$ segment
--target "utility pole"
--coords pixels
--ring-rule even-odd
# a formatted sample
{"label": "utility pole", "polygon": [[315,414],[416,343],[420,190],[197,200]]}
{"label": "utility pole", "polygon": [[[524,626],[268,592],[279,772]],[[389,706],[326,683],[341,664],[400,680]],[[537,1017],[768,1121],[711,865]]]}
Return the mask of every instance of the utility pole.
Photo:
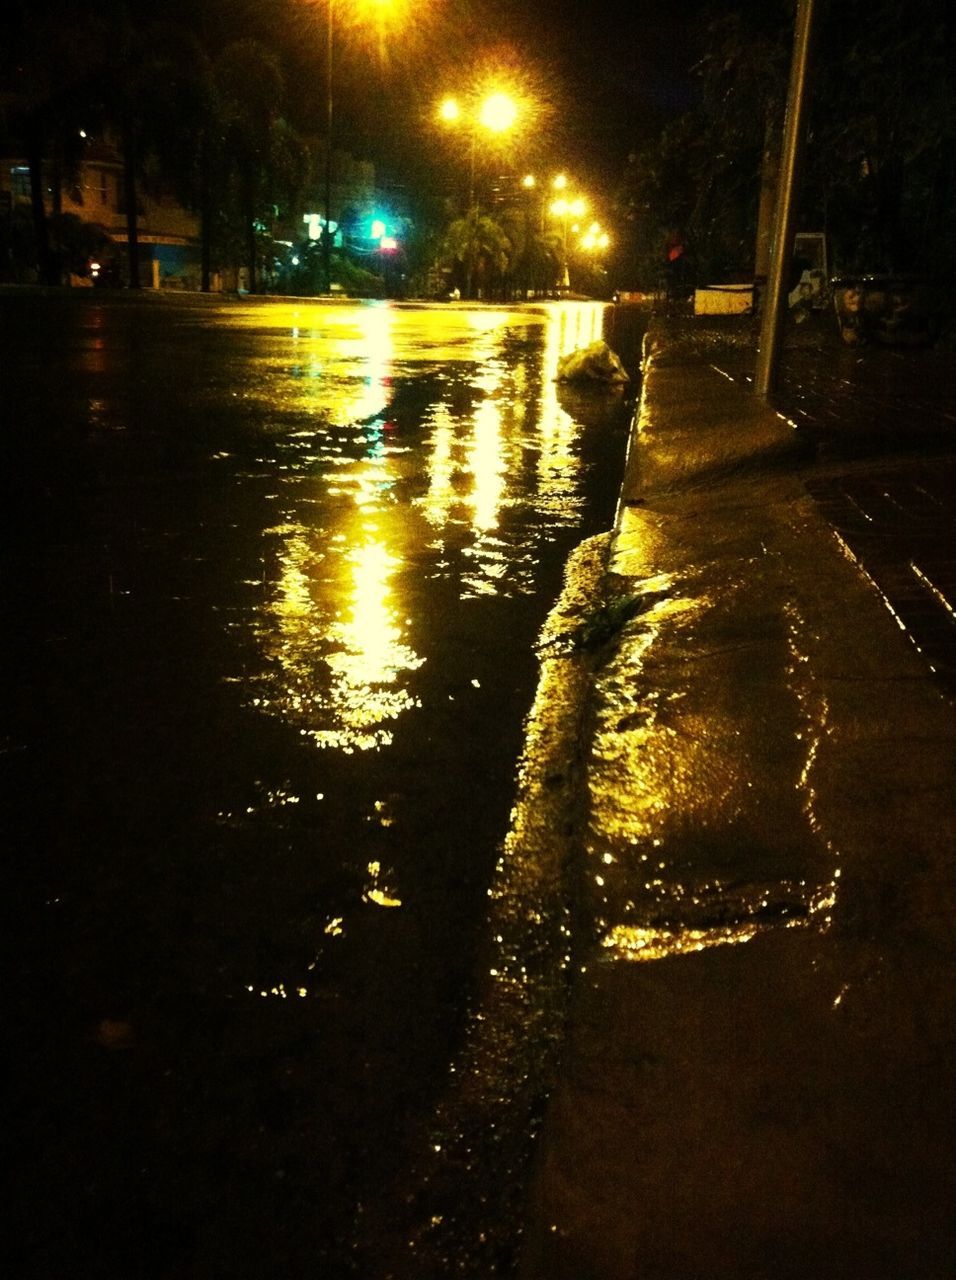
{"label": "utility pole", "polygon": [[323,261],[326,292],[331,295],[331,208],[332,162],[333,96],[333,21],[334,15],[333,0],[328,0],[327,7],[326,111],[326,155],[324,200],[325,204],[325,224],[322,234]]}
{"label": "utility pole", "polygon": [[815,5],[815,0],[798,0],[779,177],[770,268],[764,302],[754,384],[756,394],[765,400],[769,397],[776,377],[780,342],[787,302],[786,283],[792,258],[794,217],[794,196],[804,144],[808,69]]}

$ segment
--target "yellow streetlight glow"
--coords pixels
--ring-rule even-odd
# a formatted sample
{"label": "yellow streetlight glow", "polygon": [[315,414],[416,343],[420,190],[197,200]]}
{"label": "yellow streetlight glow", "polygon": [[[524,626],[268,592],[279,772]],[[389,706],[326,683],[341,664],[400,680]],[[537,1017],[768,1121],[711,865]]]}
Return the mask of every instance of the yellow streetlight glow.
{"label": "yellow streetlight glow", "polygon": [[581,248],[587,251],[603,250],[609,246],[610,240],[608,233],[600,231],[599,224],[594,223],[588,231],[581,239],[579,243]]}
{"label": "yellow streetlight glow", "polygon": [[564,217],[569,211],[570,206],[566,200],[562,198],[551,202],[550,211],[555,217]]}
{"label": "yellow streetlight glow", "polygon": [[552,186],[557,190],[562,190],[566,188],[567,184],[567,178],[565,174],[559,173],[553,180]]}
{"label": "yellow streetlight glow", "polygon": [[[441,123],[454,129],[466,144],[469,176],[468,208],[476,208],[476,166],[479,152],[505,153],[511,141],[507,136],[517,123],[525,127],[535,119],[536,101],[517,87],[512,91],[501,86],[511,83],[505,78],[488,74],[458,97],[448,95],[437,104],[436,116]],[[522,180],[526,190],[534,187],[535,179],[532,174]]]}
{"label": "yellow streetlight glow", "polygon": [[585,199],[581,197],[577,197],[570,203],[568,207],[571,214],[576,217],[582,216],[587,208],[587,203]]}
{"label": "yellow streetlight glow", "polygon": [[517,118],[518,112],[517,104],[509,95],[501,92],[496,92],[489,95],[482,103],[479,114],[480,123],[491,132],[502,133],[512,128]]}
{"label": "yellow streetlight glow", "polygon": [[536,180],[533,174],[527,174],[522,180],[522,185],[527,189],[533,189],[536,184]]}

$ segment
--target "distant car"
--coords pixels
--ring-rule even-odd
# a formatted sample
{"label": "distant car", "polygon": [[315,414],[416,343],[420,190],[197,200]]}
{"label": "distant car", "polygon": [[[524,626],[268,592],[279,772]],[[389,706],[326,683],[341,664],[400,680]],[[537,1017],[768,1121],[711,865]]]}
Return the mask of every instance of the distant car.
{"label": "distant car", "polygon": [[645,302],[648,296],[644,292],[632,290],[616,290],[613,295],[613,302],[616,304],[637,304]]}

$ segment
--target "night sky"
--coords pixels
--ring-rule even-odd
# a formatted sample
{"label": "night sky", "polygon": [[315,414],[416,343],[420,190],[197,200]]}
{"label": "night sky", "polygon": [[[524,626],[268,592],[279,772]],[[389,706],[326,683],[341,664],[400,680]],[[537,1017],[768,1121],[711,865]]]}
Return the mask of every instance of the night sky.
{"label": "night sky", "polygon": [[[335,143],[341,149],[374,161],[382,179],[413,189],[448,161],[448,140],[435,135],[435,105],[445,93],[467,89],[468,83],[497,65],[510,71],[545,108],[539,121],[516,134],[514,148],[500,170],[568,170],[581,183],[611,192],[633,147],[654,134],[689,102],[690,68],[696,58],[691,32],[694,17],[702,8],[737,9],[750,0],[714,6],[713,0],[595,0],[589,5],[576,0],[405,0],[394,10],[404,15],[382,40],[369,39],[368,30],[349,32],[360,0],[335,0]],[[284,111],[303,134],[323,134],[325,114],[325,0],[166,0],[160,11],[143,0],[97,0],[85,6],[77,0],[19,0],[0,16],[0,29],[19,10],[26,26],[35,28],[42,15],[56,15],[68,26],[71,14],[106,13],[108,25],[124,9],[135,24],[167,23],[192,28],[212,55],[231,39],[251,35],[275,47],[281,55],[290,94]]]}
{"label": "night sky", "polygon": [[[445,9],[444,19],[467,12],[470,31],[459,54],[443,58],[441,38],[425,59],[444,78],[454,79],[454,69],[502,56],[528,72],[534,90],[550,104],[550,116],[524,144],[528,161],[571,167],[592,181],[613,182],[635,142],[651,134],[689,103],[690,67],[694,59],[689,27],[703,0],[671,0],[665,5],[645,0],[583,4],[576,0],[469,0],[432,0]],[[419,65],[414,78],[416,95],[428,81]]]}
{"label": "night sky", "polygon": [[[646,0],[582,4],[577,0],[428,0],[413,23],[373,50],[359,38],[340,32],[336,70],[336,101],[340,144],[375,160],[384,176],[401,178],[434,159],[445,144],[434,132],[434,106],[444,93],[459,90],[476,74],[496,65],[511,69],[547,107],[544,118],[517,140],[508,168],[569,169],[584,183],[611,192],[634,145],[649,137],[689,103],[693,53],[692,22],[707,0],[669,0],[665,6]],[[299,81],[320,116],[321,61],[304,51]]]}

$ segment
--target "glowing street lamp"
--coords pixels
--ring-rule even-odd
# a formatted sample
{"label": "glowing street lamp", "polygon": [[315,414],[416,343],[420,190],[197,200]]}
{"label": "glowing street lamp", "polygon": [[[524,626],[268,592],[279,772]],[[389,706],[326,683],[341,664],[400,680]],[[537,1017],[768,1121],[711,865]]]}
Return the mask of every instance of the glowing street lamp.
{"label": "glowing street lamp", "polygon": [[472,107],[463,107],[459,100],[453,97],[445,97],[438,106],[438,119],[445,124],[455,126],[463,121],[469,132],[469,208],[474,207],[475,167],[476,146],[479,128],[490,134],[503,134],[509,132],[516,124],[520,111],[518,102],[508,93],[498,90],[488,94]]}
{"label": "glowing street lamp", "polygon": [[478,118],[483,126],[492,133],[505,133],[514,126],[518,113],[518,108],[513,98],[502,92],[496,92],[491,94],[482,102]]}
{"label": "glowing street lamp", "polygon": [[[587,199],[581,196],[568,197],[562,194],[552,201],[549,209],[552,216],[561,220],[564,264],[563,288],[568,288],[570,284],[568,264],[568,243],[569,221],[573,218],[581,218],[587,210]],[[568,180],[565,174],[560,173],[552,181],[552,189],[561,192],[567,191]],[[576,232],[578,228],[576,226],[572,229]]]}
{"label": "glowing street lamp", "polygon": [[[326,154],[324,202],[325,225],[322,236],[324,274],[327,291],[331,293],[331,256],[332,224],[331,215],[333,112],[333,56],[335,17],[335,0],[326,0]],[[348,11],[361,24],[367,23],[374,12],[378,21],[382,21],[385,11],[396,8],[397,0],[351,0]]]}
{"label": "glowing street lamp", "polygon": [[331,203],[332,169],[333,97],[333,50],[334,4],[333,0],[327,0],[326,90],[326,155],[324,200],[325,212],[325,226],[322,240],[324,275],[324,279],[327,293],[331,293]]}
{"label": "glowing street lamp", "polygon": [[608,248],[610,241],[608,233],[602,230],[599,224],[595,222],[589,228],[580,241],[580,247],[589,252],[603,251]]}

